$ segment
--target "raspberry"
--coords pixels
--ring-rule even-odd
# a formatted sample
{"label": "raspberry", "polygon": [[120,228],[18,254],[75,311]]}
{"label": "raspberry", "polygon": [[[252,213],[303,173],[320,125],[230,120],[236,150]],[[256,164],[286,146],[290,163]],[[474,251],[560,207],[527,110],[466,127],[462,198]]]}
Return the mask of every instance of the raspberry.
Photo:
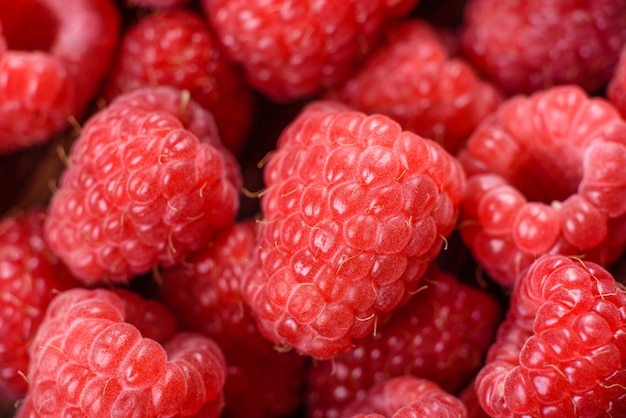
{"label": "raspberry", "polygon": [[571,85],[555,87],[529,96],[519,96],[506,100],[496,112],[479,125],[458,157],[469,176],[462,205],[462,236],[481,266],[494,281],[511,288],[517,275],[542,254],[551,253],[584,256],[588,260],[608,265],[622,253],[625,245],[626,203],[621,197],[626,190],[626,124],[612,105],[604,98],[589,98],[581,88]]}
{"label": "raspberry", "polygon": [[586,416],[626,416],[626,292],[608,271],[597,264],[553,254],[544,256],[535,261],[515,284],[507,317],[500,326],[496,342],[490,348],[486,363],[476,378],[476,390],[483,408],[490,416]]}
{"label": "raspberry", "polygon": [[[162,345],[154,340],[144,337],[136,327],[127,321],[125,308],[131,300],[122,301],[116,292],[102,289],[71,289],[60,294],[50,304],[40,328],[30,348],[29,391],[23,404],[18,410],[17,417],[98,416],[120,416],[132,410],[135,417],[193,416],[208,403],[221,402],[226,367],[222,352],[212,340],[197,334],[183,332],[175,334]],[[167,311],[152,311],[155,316]]]}
{"label": "raspberry", "polygon": [[340,410],[351,401],[363,398],[370,387],[391,377],[410,375],[432,381],[446,391],[454,392],[460,389],[482,365],[484,356],[493,338],[501,316],[499,303],[489,294],[459,282],[452,276],[437,270],[433,267],[424,280],[425,289],[420,290],[407,304],[393,314],[389,321],[378,329],[375,335],[360,343],[358,347],[327,361],[316,362],[309,371],[308,400],[309,418],[338,416]]}
{"label": "raspberry", "polygon": [[1,303],[0,316],[0,398],[17,399],[23,397],[27,390],[27,384],[22,374],[26,372],[28,367],[28,357],[27,348],[43,318],[46,308],[57,292],[71,288],[78,285],[61,262],[51,253],[44,241],[43,230],[45,213],[38,209],[32,209],[26,212],[4,216],[0,221],[0,299]]}
{"label": "raspberry", "polygon": [[45,232],[50,246],[83,282],[89,284],[105,280],[122,284],[137,275],[148,272],[156,265],[168,266],[176,264],[189,252],[202,248],[216,231],[232,223],[238,208],[238,188],[242,178],[233,165],[227,165],[226,152],[220,149],[216,128],[211,115],[181,91],[168,87],[145,87],[119,97],[111,105],[92,116],[85,125],[80,136],[73,145],[69,157],[69,165],[62,175],[59,188],[53,195],[49,206]]}
{"label": "raspberry", "polygon": [[310,97],[327,87],[334,86],[344,80],[375,44],[388,23],[409,13],[419,0],[372,1],[352,0],[339,2],[327,0],[320,1],[302,0],[291,1],[275,0],[252,2],[245,0],[202,0],[201,4],[225,51],[233,61],[241,64],[251,85],[274,101],[285,102]]}
{"label": "raspberry", "polygon": [[0,7],[0,107],[0,153],[7,153],[46,141],[69,125],[69,117],[80,118],[99,87],[100,83],[108,69],[119,38],[120,24],[120,13],[111,0],[24,0],[17,2],[1,2]]}
{"label": "raspberry", "polygon": [[173,9],[147,15],[129,27],[122,37],[118,52],[104,92],[104,97],[109,100],[120,94],[142,86],[157,85],[165,85],[187,90],[193,99],[212,113],[218,126],[222,143],[235,153],[241,152],[252,121],[254,105],[253,95],[240,70],[227,60],[217,46],[203,18],[194,12],[182,9]]}
{"label": "raspberry", "polygon": [[421,279],[429,263],[440,252],[443,240],[455,228],[465,177],[458,162],[436,143],[400,128],[396,122],[383,115],[368,116],[333,101],[317,101],[308,105],[281,134],[276,149],[264,168],[266,189],[261,198],[262,215],[257,267],[244,286],[244,299],[251,305],[262,333],[273,342],[293,347],[298,351],[319,359],[329,359],[353,347],[353,340],[368,336],[421,285]]}
{"label": "raspberry", "polygon": [[463,403],[457,398],[446,392],[437,385],[426,379],[422,379],[411,376],[399,376],[381,382],[369,389],[364,400],[354,401],[343,409],[340,418],[375,418],[428,417],[435,416],[443,418],[465,418],[467,413]]}
{"label": "raspberry", "polygon": [[470,61],[509,94],[530,93],[557,85],[577,84],[590,93],[595,93],[602,89],[610,79],[620,49],[626,42],[626,3],[621,0],[571,0],[563,1],[541,0],[529,2],[514,0],[470,0],[466,5],[461,35],[461,48]]}
{"label": "raspberry", "polygon": [[434,27],[424,21],[414,19],[405,21],[388,31],[382,44],[369,55],[364,63],[332,96],[362,112],[385,114],[401,124],[403,129],[412,131],[423,137],[431,138],[442,144],[450,153],[455,154],[479,122],[488,114],[494,111],[502,99],[501,95],[491,83],[481,81],[467,62],[461,58],[450,57],[442,40]]}
{"label": "raspberry", "polygon": [[188,257],[182,265],[164,269],[162,294],[165,303],[188,329],[204,334],[216,342],[224,353],[229,368],[224,389],[225,405],[222,418],[257,418],[287,416],[297,411],[303,401],[304,370],[308,363],[306,357],[298,355],[294,352],[278,352],[258,331],[251,312],[242,299],[241,288],[253,265],[252,253],[257,247],[257,228],[255,222],[249,220],[235,224],[219,233],[209,245]]}
{"label": "raspberry", "polygon": [[606,96],[609,101],[617,108],[623,118],[626,119],[626,46],[623,46],[620,57],[607,87]]}

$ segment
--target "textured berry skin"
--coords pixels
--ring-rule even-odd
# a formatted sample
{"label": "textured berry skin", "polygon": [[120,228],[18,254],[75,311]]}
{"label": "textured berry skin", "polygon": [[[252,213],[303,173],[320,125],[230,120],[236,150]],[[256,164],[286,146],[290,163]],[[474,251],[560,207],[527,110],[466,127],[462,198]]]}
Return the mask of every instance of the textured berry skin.
{"label": "textured berry skin", "polygon": [[[134,417],[172,417],[193,416],[207,404],[220,403],[226,374],[226,366],[223,354],[215,342],[198,334],[182,332],[174,335],[164,345],[143,336],[135,326],[126,321],[124,304],[114,291],[102,289],[71,289],[62,293],[51,302],[45,317],[29,351],[31,360],[28,376],[30,384],[27,396],[18,411],[17,417],[97,416],[102,417],[126,416],[131,410]],[[219,417],[219,413],[210,415],[199,415],[205,417]]]}
{"label": "textured berry skin", "polygon": [[482,406],[489,415],[496,417],[519,417],[523,416],[554,417],[577,416],[583,417],[626,416],[626,300],[626,292],[604,268],[597,264],[559,255],[546,255],[536,261],[515,284],[507,317],[498,330],[497,340],[489,351],[486,364],[477,376],[476,389]]}
{"label": "textured berry skin", "polygon": [[51,252],[45,243],[43,231],[45,213],[41,210],[34,209],[27,212],[4,216],[0,221],[0,391],[0,399],[17,399],[23,397],[27,390],[27,382],[20,373],[26,373],[28,368],[28,346],[44,316],[46,308],[56,293],[78,285],[65,267]]}
{"label": "textured berry skin", "polygon": [[211,34],[203,17],[194,12],[183,9],[175,9],[147,15],[136,22],[124,32],[103,96],[109,100],[120,94],[142,86],[157,85],[166,85],[188,90],[193,99],[212,113],[218,126],[221,140],[230,150],[236,153],[241,152],[252,121],[254,109],[254,100],[252,92],[244,78],[243,73],[228,60],[220,50]]}
{"label": "textured berry skin", "polygon": [[582,256],[587,260],[606,265],[614,261],[625,248],[626,202],[622,197],[626,189],[626,123],[606,99],[589,97],[577,85],[555,87],[529,96],[517,96],[504,102],[496,112],[479,125],[458,157],[468,176],[462,207],[461,235],[479,264],[492,279],[506,287],[512,287],[516,277],[540,255],[548,253]]}
{"label": "textured berry skin", "polygon": [[324,418],[338,417],[341,410],[346,404],[356,399],[363,399],[369,387],[391,377],[410,375],[429,380],[452,393],[462,388],[483,363],[484,356],[493,339],[501,317],[501,309],[495,298],[482,291],[459,282],[453,276],[431,268],[423,280],[425,288],[418,291],[405,306],[396,311],[387,323],[378,328],[375,335],[367,339],[356,348],[327,361],[320,361],[313,364],[309,371],[308,400],[308,416],[312,418]]}
{"label": "textured berry skin", "polygon": [[101,81],[108,70],[119,39],[120,25],[119,11],[111,0],[25,0],[17,2],[1,2],[0,7],[0,97],[0,153],[7,153],[46,141],[69,125],[68,117],[81,118],[89,101],[95,96]]}
{"label": "textured berry skin", "polygon": [[423,137],[430,138],[442,144],[450,153],[455,154],[476,126],[485,116],[494,111],[502,99],[502,95],[491,83],[480,80],[472,68],[464,59],[450,56],[443,39],[427,21],[412,19],[397,25],[386,33],[382,44],[367,57],[364,63],[332,96],[358,110],[369,114],[380,113],[388,116],[400,123],[404,130],[412,131]]}
{"label": "textured berry skin", "polygon": [[563,1],[541,0],[528,2],[515,0],[470,0],[466,5],[461,38],[461,49],[475,66],[509,94],[523,93],[527,94],[557,85],[576,84],[591,93],[596,93],[609,81],[621,47],[626,43],[626,3],[621,0],[569,0]]}
{"label": "textured berry skin", "polygon": [[254,267],[252,255],[257,243],[257,227],[255,221],[249,220],[235,224],[219,233],[209,245],[187,258],[183,264],[163,270],[163,299],[165,303],[188,329],[202,333],[218,343],[225,355],[228,366],[226,384],[224,388],[225,405],[222,414],[222,418],[260,418],[288,416],[296,411],[303,402],[305,371],[309,359],[294,352],[279,352],[258,331],[252,314],[242,298],[241,285]]}
{"label": "textured berry skin", "polygon": [[401,418],[405,417],[418,418],[436,417],[447,418],[467,418],[467,413],[465,407],[459,399],[448,393],[431,381],[411,376],[400,376],[389,379],[377,384],[368,390],[366,397],[362,400],[355,401],[344,408],[339,418]]}
{"label": "textured berry skin", "polygon": [[417,4],[419,0],[369,0],[322,1],[300,0],[293,1],[271,0],[252,2],[245,0],[202,0],[201,4],[225,51],[233,61],[241,64],[251,85],[271,99],[284,102],[312,96],[325,88],[334,86],[343,81],[375,44],[386,26],[392,21],[405,15]]}
{"label": "textured berry skin", "polygon": [[93,115],[85,125],[80,136],[73,145],[69,155],[69,165],[62,175],[59,186],[49,205],[45,233],[50,246],[83,282],[90,283],[106,280],[116,283],[126,282],[134,276],[150,271],[156,265],[168,266],[175,264],[191,251],[202,248],[216,230],[232,223],[238,208],[241,177],[232,161],[219,144],[219,137],[211,115],[181,91],[168,87],[146,87],[121,96],[108,107]]}
{"label": "textured berry skin", "polygon": [[266,189],[261,198],[262,215],[257,267],[244,285],[244,298],[253,309],[261,331],[268,339],[319,359],[329,359],[353,347],[353,340],[372,335],[373,331],[418,288],[429,263],[440,251],[444,237],[454,229],[465,182],[464,174],[458,162],[438,144],[401,129],[397,123],[383,115],[368,116],[333,101],[317,101],[308,105],[281,134],[276,149],[264,168]]}
{"label": "textured berry skin", "polygon": [[621,51],[620,58],[615,68],[612,76],[607,87],[606,96],[609,101],[617,108],[623,118],[626,119],[626,44]]}

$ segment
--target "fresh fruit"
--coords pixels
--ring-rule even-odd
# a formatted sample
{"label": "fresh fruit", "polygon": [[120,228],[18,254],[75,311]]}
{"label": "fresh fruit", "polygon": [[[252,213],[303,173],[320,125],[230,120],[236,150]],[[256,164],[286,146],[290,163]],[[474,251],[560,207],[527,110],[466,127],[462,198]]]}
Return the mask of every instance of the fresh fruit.
{"label": "fresh fruit", "polygon": [[461,32],[461,46],[464,53],[475,66],[509,94],[523,93],[528,94],[558,85],[575,84],[593,94],[600,92],[606,85],[610,78],[622,45],[626,44],[626,2],[619,0],[567,0],[563,1],[543,0],[530,1],[508,0],[469,0],[466,6]]}
{"label": "fresh fruit", "polygon": [[355,401],[345,407],[339,418],[401,418],[406,417],[425,418],[434,416],[444,418],[463,418],[467,417],[466,409],[460,400],[426,379],[422,379],[411,376],[399,376],[381,382],[369,389],[366,397],[362,400]]}
{"label": "fresh fruit", "polygon": [[44,210],[33,210],[4,216],[0,221],[0,320],[0,399],[18,399],[24,396],[27,390],[27,382],[24,376],[28,368],[29,357],[27,352],[29,345],[43,318],[48,305],[57,293],[78,285],[67,269],[49,249],[44,240]]}
{"label": "fresh fruit", "polygon": [[252,257],[257,241],[257,226],[255,220],[247,220],[235,224],[219,233],[207,246],[188,257],[183,264],[165,269],[162,273],[163,284],[162,293],[164,302],[177,316],[186,328],[204,334],[216,342],[223,351],[228,365],[226,383],[224,389],[224,403],[223,418],[251,418],[286,417],[297,412],[304,401],[305,370],[309,362],[307,356],[301,356],[293,351],[286,352],[276,350],[270,342],[259,333],[249,308],[242,299],[242,284],[255,266]]}
{"label": "fresh fruit", "polygon": [[22,148],[45,142],[68,126],[70,118],[81,119],[89,103],[94,97],[108,69],[119,39],[120,25],[120,13],[111,0],[22,0],[17,2],[7,1],[0,3],[0,153],[10,153]]}
{"label": "fresh fruit", "polygon": [[188,9],[177,8],[149,14],[136,21],[123,34],[113,67],[110,72],[103,96],[108,100],[139,87],[163,85],[189,91],[192,99],[212,113],[219,130],[220,138],[226,147],[235,153],[241,153],[254,116],[254,99],[252,91],[245,81],[242,72],[224,56],[210,32],[204,17]]}
{"label": "fresh fruit", "polygon": [[397,123],[383,115],[368,116],[334,101],[317,101],[308,105],[280,136],[276,150],[269,158],[264,170],[266,188],[261,197],[262,214],[257,267],[244,286],[244,298],[251,306],[261,331],[268,339],[319,359],[329,359],[352,348],[356,339],[369,336],[422,285],[421,280],[430,262],[440,252],[444,239],[455,227],[465,179],[459,163],[437,143],[401,129]]}
{"label": "fresh fruit", "polygon": [[328,1],[294,0],[268,0],[260,2],[252,2],[245,0],[202,0],[201,5],[225,52],[233,61],[241,64],[251,85],[274,101],[285,102],[313,97],[325,88],[334,86],[343,81],[376,43],[382,32],[388,25],[409,13],[419,0],[369,1],[355,0]]}
{"label": "fresh fruit", "polygon": [[623,118],[626,119],[626,45],[621,49],[620,57],[607,87],[606,96],[609,101],[617,108]]}
{"label": "fresh fruit", "polygon": [[[132,410],[132,417],[218,417],[226,371],[223,354],[215,342],[199,334],[183,333],[174,334],[164,345],[143,336],[133,324],[127,322],[124,303],[114,291],[100,289],[90,290],[77,288],[68,290],[57,296],[50,304],[40,328],[29,350],[31,361],[28,373],[29,392],[17,412],[17,417],[97,416],[101,417],[126,416]],[[208,404],[215,404],[213,414],[194,415],[203,408]]]}
{"label": "fresh fruit", "polygon": [[493,115],[486,118],[475,130],[458,157],[468,177],[462,208],[461,235],[489,277],[505,287],[512,287],[517,275],[530,265],[535,258],[548,253],[580,256],[607,266],[620,256],[626,246],[626,201],[623,197],[626,190],[626,123],[606,99],[588,96],[580,87],[570,85],[556,87],[527,96],[517,96],[506,100]]}
{"label": "fresh fruit", "polygon": [[437,32],[437,28],[422,20],[408,19],[386,32],[382,44],[370,53],[363,64],[330,97],[337,99],[360,111],[370,114],[378,113],[387,115],[399,123],[404,130],[412,131],[423,137],[435,140],[451,153],[456,154],[478,123],[487,115],[494,111],[502,99],[500,92],[490,83],[480,80],[472,67],[463,58],[451,57],[442,38]]}
{"label": "fresh fruit", "polygon": [[87,284],[105,281],[123,283],[140,274],[148,272],[157,265],[170,266],[180,261],[191,251],[202,248],[216,231],[233,222],[238,208],[238,183],[242,180],[234,165],[227,164],[226,153],[219,144],[217,129],[210,114],[182,91],[169,87],[144,87],[119,97],[106,108],[93,115],[86,124],[70,152],[68,166],[62,175],[59,186],[49,205],[45,231],[47,240],[53,251],[59,255],[77,277]]}
{"label": "fresh fruit", "polygon": [[573,417],[626,416],[626,297],[626,292],[604,268],[594,263],[558,255],[546,255],[534,262],[524,275],[520,276],[514,287],[506,320],[500,325],[496,342],[490,348],[486,362],[476,379],[476,388],[479,399],[486,412],[493,417],[533,416],[544,417]]}
{"label": "fresh fruit", "polygon": [[451,275],[442,272],[432,266],[423,281],[424,288],[419,290],[406,305],[395,312],[388,322],[377,329],[375,335],[366,339],[355,348],[330,360],[314,362],[309,372],[308,397],[308,417],[319,418],[336,416],[347,403],[363,398],[370,387],[391,377],[410,375],[431,381],[452,394],[462,388],[482,365],[486,351],[493,339],[501,317],[501,308],[495,298],[480,290],[461,283]]}

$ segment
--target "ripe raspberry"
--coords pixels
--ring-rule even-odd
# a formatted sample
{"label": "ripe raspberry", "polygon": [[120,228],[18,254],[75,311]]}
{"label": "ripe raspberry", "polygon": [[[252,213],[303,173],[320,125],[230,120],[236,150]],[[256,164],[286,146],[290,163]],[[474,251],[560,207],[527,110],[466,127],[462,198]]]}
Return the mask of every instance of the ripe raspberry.
{"label": "ripe raspberry", "polygon": [[338,99],[360,111],[371,114],[378,113],[384,114],[399,122],[403,129],[412,131],[423,137],[431,138],[442,144],[450,153],[455,154],[479,122],[488,114],[493,112],[502,100],[501,95],[492,84],[480,80],[468,63],[461,58],[450,57],[443,41],[432,26],[425,21],[413,19],[405,21],[386,33],[383,43],[368,56],[363,66],[353,73],[346,82],[330,96]]}
{"label": "ripe raspberry", "polygon": [[312,96],[327,87],[332,87],[343,81],[375,44],[388,23],[407,14],[417,4],[419,0],[380,0],[370,1],[358,0],[336,1],[324,0],[320,1],[302,0],[291,1],[271,0],[252,2],[245,0],[202,0],[201,4],[225,51],[233,61],[241,64],[251,85],[273,100],[283,102]]}
{"label": "ripe raspberry", "polygon": [[530,93],[557,85],[568,84],[579,85],[590,93],[596,93],[606,85],[610,78],[622,45],[626,44],[626,3],[622,0],[570,0],[564,1],[542,0],[533,1],[505,0],[470,0],[466,5],[461,38],[461,48],[470,61],[509,94]]}
{"label": "ripe raspberry", "polygon": [[615,261],[626,245],[626,201],[622,197],[626,191],[626,123],[606,99],[589,97],[578,86],[557,86],[530,96],[519,96],[506,100],[495,113],[480,124],[469,139],[466,148],[459,153],[459,159],[469,177],[462,205],[462,236],[481,266],[492,279],[506,287],[511,287],[517,275],[542,254],[550,253],[583,256],[588,260],[605,265]]}
{"label": "ripe raspberry", "polygon": [[626,46],[624,46],[621,51],[620,58],[614,70],[612,77],[609,82],[607,89],[606,95],[608,99],[618,110],[623,118],[626,119]]}
{"label": "ripe raspberry", "polygon": [[[30,348],[29,391],[24,402],[18,410],[17,417],[96,416],[100,417],[127,416],[130,410],[134,417],[172,417],[193,416],[207,404],[220,403],[226,370],[223,354],[215,342],[201,335],[192,333],[178,333],[163,345],[142,335],[138,329],[126,320],[124,304],[114,291],[107,290],[72,289],[62,293],[51,302],[40,328]],[[219,417],[217,413],[204,417]]]}
{"label": "ripe raspberry", "polygon": [[271,341],[295,347],[299,351],[319,359],[329,359],[353,347],[353,340],[368,336],[421,285],[421,279],[429,263],[440,251],[444,237],[454,229],[465,182],[463,171],[457,161],[438,144],[401,129],[397,123],[383,115],[368,116],[331,101],[316,101],[308,106],[281,134],[277,147],[265,167],[264,177],[267,188],[261,199],[262,223],[258,266],[244,286],[244,299],[251,305],[262,333]]}
{"label": "ripe raspberry", "polygon": [[400,376],[389,379],[377,384],[368,390],[366,397],[362,400],[354,401],[343,409],[340,418],[386,418],[419,417],[464,418],[468,416],[463,404],[459,399],[448,393],[431,381],[411,376]]}
{"label": "ripe raspberry", "polygon": [[227,164],[226,151],[219,149],[219,138],[211,115],[182,92],[171,87],[146,87],[121,96],[109,106],[91,117],[71,149],[69,165],[62,175],[59,188],[53,195],[49,207],[45,233],[50,246],[85,284],[106,280],[116,283],[125,282],[135,276],[149,271],[157,264],[169,266],[183,259],[187,253],[202,248],[216,230],[232,223],[238,209],[238,189],[241,179],[233,164]]}
{"label": "ripe raspberry", "polygon": [[257,229],[255,221],[243,221],[221,231],[209,245],[187,258],[183,264],[162,270],[163,286],[162,291],[164,302],[177,316],[188,329],[202,333],[215,341],[224,352],[228,366],[226,384],[224,388],[225,405],[222,418],[256,418],[288,416],[296,411],[303,402],[303,387],[307,358],[293,352],[279,352],[259,333],[250,310],[244,303],[241,292],[242,283],[253,268],[252,255],[257,243]]}
{"label": "ripe raspberry", "polygon": [[123,35],[104,93],[106,99],[111,100],[116,96],[142,86],[167,85],[187,90],[193,99],[212,113],[218,126],[222,143],[235,153],[241,152],[253,118],[254,100],[252,92],[239,69],[224,57],[210,33],[204,18],[193,12],[181,8],[147,15],[134,23]]}
{"label": "ripe raspberry", "polygon": [[80,118],[99,87],[100,82],[107,71],[119,38],[120,16],[115,4],[109,0],[22,0],[17,2],[5,1],[0,4],[0,93],[0,153],[9,153],[21,148],[44,142],[69,125],[68,117]]}
{"label": "ripe raspberry", "polygon": [[420,290],[407,304],[393,314],[389,321],[378,329],[375,335],[360,343],[358,347],[327,361],[315,362],[309,371],[308,408],[308,417],[315,418],[338,416],[343,406],[356,399],[363,399],[370,387],[391,377],[410,375],[429,380],[449,392],[454,392],[463,387],[483,363],[484,356],[493,339],[501,316],[499,303],[491,295],[459,282],[452,276],[432,268],[424,279],[425,289]]}
{"label": "ripe raspberry", "polygon": [[526,416],[557,417],[573,417],[626,416],[626,297],[626,292],[605,269],[595,263],[578,260],[559,255],[546,255],[535,261],[523,276],[516,282],[506,320],[501,324],[496,341],[489,351],[486,364],[477,376],[476,389],[482,406],[489,415],[501,417]]}
{"label": "ripe raspberry", "polygon": [[78,285],[61,262],[48,249],[43,238],[44,212],[38,209],[34,209],[10,216],[6,214],[0,221],[0,394],[0,398],[17,399],[25,395],[28,386],[22,374],[27,372],[28,365],[27,348],[43,318],[46,308],[57,292],[65,290]]}

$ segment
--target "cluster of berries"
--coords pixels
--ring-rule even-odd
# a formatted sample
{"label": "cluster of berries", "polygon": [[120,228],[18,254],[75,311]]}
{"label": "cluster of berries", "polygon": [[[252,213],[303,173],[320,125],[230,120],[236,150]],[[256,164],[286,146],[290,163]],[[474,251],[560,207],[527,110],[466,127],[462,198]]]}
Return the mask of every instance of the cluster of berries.
{"label": "cluster of berries", "polygon": [[0,188],[0,417],[33,418],[219,418],[625,417],[626,411],[626,1],[620,0],[163,0],[26,0],[0,3],[0,172],[11,180]]}

